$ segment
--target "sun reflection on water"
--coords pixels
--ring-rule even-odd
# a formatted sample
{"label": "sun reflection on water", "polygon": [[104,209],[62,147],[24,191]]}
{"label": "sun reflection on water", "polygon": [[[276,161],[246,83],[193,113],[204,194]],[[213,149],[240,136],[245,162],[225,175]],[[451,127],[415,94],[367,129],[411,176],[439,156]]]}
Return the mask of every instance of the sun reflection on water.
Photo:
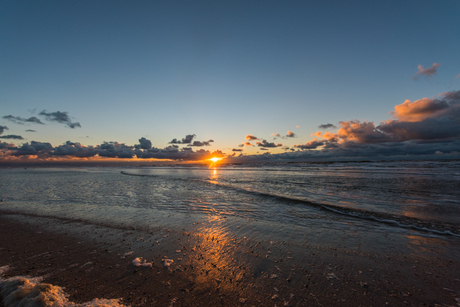
{"label": "sun reflection on water", "polygon": [[218,172],[216,168],[215,168],[211,171],[210,178],[210,183],[217,184],[218,184]]}

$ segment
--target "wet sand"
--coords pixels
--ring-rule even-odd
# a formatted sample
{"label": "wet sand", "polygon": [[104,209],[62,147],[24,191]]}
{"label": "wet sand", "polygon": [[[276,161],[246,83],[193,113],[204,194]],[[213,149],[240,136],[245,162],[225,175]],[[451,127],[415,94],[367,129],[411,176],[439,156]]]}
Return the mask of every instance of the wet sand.
{"label": "wet sand", "polygon": [[[143,231],[129,229],[112,228],[108,225],[90,225],[69,220],[10,214],[3,212],[0,216],[0,266],[11,266],[2,278],[14,276],[42,276],[45,282],[65,288],[71,302],[83,303],[95,298],[116,299],[121,298],[124,305],[135,306],[386,306],[460,306],[460,261],[458,257],[458,246],[452,251],[452,244],[458,243],[458,237],[446,241],[421,237],[414,235],[414,247],[419,243],[420,248],[411,253],[397,248],[386,251],[378,246],[363,248],[346,239],[325,241],[321,238],[313,238],[302,244],[293,243],[290,239],[274,241],[240,238],[236,236],[185,229],[180,230],[162,229]],[[151,267],[133,265],[133,260],[141,256]],[[170,266],[165,266],[164,258],[173,260]]]}

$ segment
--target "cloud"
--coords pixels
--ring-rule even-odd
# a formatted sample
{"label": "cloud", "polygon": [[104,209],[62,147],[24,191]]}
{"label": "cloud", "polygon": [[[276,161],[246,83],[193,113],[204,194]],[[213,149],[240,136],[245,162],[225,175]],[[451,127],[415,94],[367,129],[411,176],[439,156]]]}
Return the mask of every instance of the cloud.
{"label": "cloud", "polygon": [[245,142],[241,144],[244,146],[255,146],[253,144],[248,141]]}
{"label": "cloud", "polygon": [[337,128],[336,126],[330,123],[326,123],[328,124],[322,124],[317,127],[321,129]]}
{"label": "cloud", "polygon": [[188,134],[190,135],[186,135],[184,139],[183,137],[182,140],[178,140],[175,138],[167,144],[190,144],[195,136],[197,135],[193,134]]}
{"label": "cloud", "polygon": [[460,78],[460,74],[456,76],[456,79]]}
{"label": "cloud", "polygon": [[52,148],[53,150],[53,146],[49,143],[31,141],[30,144],[28,143],[23,144],[21,147],[16,148],[12,155],[17,156],[21,156],[34,155],[43,154],[47,155]]}
{"label": "cloud", "polygon": [[271,135],[275,137],[276,139],[276,137],[280,137],[280,134],[278,133],[274,134],[276,133],[271,133]]}
{"label": "cloud", "polygon": [[433,64],[431,67],[424,69],[422,65],[420,63],[418,66],[418,70],[416,74],[413,78],[415,80],[417,80],[420,76],[424,76],[429,77],[437,73],[437,70],[441,65],[442,64],[434,63]]}
{"label": "cloud", "polygon": [[[15,148],[15,145],[13,144],[0,141],[0,149],[6,149]],[[1,151],[0,153],[0,159],[1,157]]]}
{"label": "cloud", "polygon": [[25,139],[21,136],[17,135],[3,135],[5,136],[0,136],[0,138],[5,139],[11,139],[21,140]]}
{"label": "cloud", "polygon": [[394,118],[396,118],[402,121],[407,121],[411,122],[420,121],[443,113],[451,107],[447,101],[448,100],[443,100],[426,98],[422,98],[413,102],[407,100],[403,103],[399,105],[395,106],[395,111],[391,112]]}
{"label": "cloud", "polygon": [[208,146],[212,145],[209,143],[214,142],[211,138],[210,140],[201,142],[202,141],[195,141],[191,144],[187,146],[191,146],[200,147],[204,146]]}
{"label": "cloud", "polygon": [[294,145],[294,148],[298,148],[302,150],[309,149],[316,149],[316,148],[324,145],[325,143],[325,141],[320,141],[316,139],[311,140],[313,141],[308,142],[305,144],[298,145]]}
{"label": "cloud", "polygon": [[64,144],[54,148],[52,152],[49,152],[53,155],[62,156],[83,157],[92,157],[98,154],[99,150],[98,149],[91,146],[87,147],[77,142],[78,143],[76,143],[68,141]]}
{"label": "cloud", "polygon": [[9,130],[10,129],[6,126],[1,126],[0,124],[0,136],[5,130]]}
{"label": "cloud", "polygon": [[140,140],[139,138],[139,143],[141,144],[137,145],[136,144],[136,148],[145,149],[150,149],[152,148],[152,144],[151,141],[143,137]]}
{"label": "cloud", "polygon": [[260,139],[256,137],[256,136],[248,134],[249,135],[246,135],[245,139],[248,141],[258,140]]}
{"label": "cloud", "polygon": [[41,120],[36,117],[32,117],[25,119],[27,118],[22,118],[18,116],[8,115],[4,116],[3,117],[3,118],[15,123],[23,125],[25,123],[33,123],[40,124],[44,125],[44,124]]}
{"label": "cloud", "polygon": [[28,132],[36,132],[36,130],[28,129],[24,131]]}
{"label": "cloud", "polygon": [[280,147],[283,146],[283,145],[279,143],[277,144],[270,142],[267,141],[263,139],[261,142],[256,142],[256,143],[259,147],[268,148]]}
{"label": "cloud", "polygon": [[239,149],[233,148],[232,151],[235,152],[242,152],[243,150],[244,149]]}
{"label": "cloud", "polygon": [[44,118],[49,121],[56,122],[64,124],[73,129],[77,127],[81,127],[80,123],[78,122],[72,122],[69,116],[68,117],[68,112],[63,112],[59,111],[53,112],[46,112],[46,110],[44,110],[38,114],[46,117]]}
{"label": "cloud", "polygon": [[292,131],[287,131],[287,133],[286,137],[287,137],[291,138],[296,137],[295,133],[291,132]]}

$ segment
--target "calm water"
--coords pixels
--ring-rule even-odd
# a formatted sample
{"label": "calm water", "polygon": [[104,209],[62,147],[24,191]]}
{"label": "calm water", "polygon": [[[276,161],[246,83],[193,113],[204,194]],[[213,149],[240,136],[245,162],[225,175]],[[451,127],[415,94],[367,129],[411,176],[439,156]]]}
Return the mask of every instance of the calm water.
{"label": "calm water", "polygon": [[[0,170],[0,210],[7,213],[9,218],[80,238],[84,241],[102,243],[122,257],[128,268],[135,259],[146,259],[158,267],[161,257],[172,257],[174,270],[186,267],[197,288],[209,289],[219,280],[218,288],[243,297],[263,299],[267,306],[273,303],[274,289],[286,289],[285,300],[297,300],[298,304],[320,298],[325,300],[340,285],[343,297],[351,301],[358,285],[371,283],[376,295],[369,300],[363,298],[363,305],[384,305],[397,284],[401,291],[420,293],[409,298],[414,306],[441,304],[438,293],[457,291],[460,226],[460,161],[448,162],[405,162],[301,164],[225,167],[213,169],[193,167],[110,168],[13,168]],[[166,280],[174,276],[167,270],[154,272],[156,278]],[[178,296],[186,300],[187,293],[172,293],[171,307]],[[241,305],[237,296],[228,300],[229,305]],[[63,306],[77,306],[62,296]],[[237,276],[245,276],[241,283],[232,283]],[[136,281],[137,275],[133,273],[125,282]],[[14,277],[3,282],[0,276],[0,284],[14,283]],[[117,301],[108,301],[106,306],[120,306]],[[310,294],[305,291],[305,283],[311,283]],[[81,306],[98,306],[96,301]],[[3,262],[0,271],[8,269]],[[453,298],[443,297],[449,303]]]}
{"label": "calm water", "polygon": [[[0,196],[3,200],[0,209],[44,216],[65,218],[93,223],[129,226],[136,228],[167,227],[179,227],[201,221],[205,218],[227,219],[227,226],[242,233],[255,235],[267,232],[274,225],[296,227],[340,228],[351,223],[360,227],[379,227],[417,230],[449,235],[460,233],[460,162],[426,162],[413,162],[346,163],[280,165],[249,167],[203,168],[60,168],[2,169],[0,173]],[[258,223],[259,227],[244,227],[251,223]]]}

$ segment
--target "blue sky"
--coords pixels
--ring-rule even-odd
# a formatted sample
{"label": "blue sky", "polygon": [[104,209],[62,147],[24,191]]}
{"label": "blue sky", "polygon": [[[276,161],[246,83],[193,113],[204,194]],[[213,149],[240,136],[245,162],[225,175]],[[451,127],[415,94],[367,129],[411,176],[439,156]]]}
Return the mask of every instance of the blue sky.
{"label": "blue sky", "polygon": [[[338,128],[327,131],[334,133],[341,127],[339,123],[354,120],[374,122],[376,127],[384,120],[395,119],[389,113],[406,100],[416,101],[425,97],[435,99],[440,93],[460,91],[460,37],[460,1],[416,1],[44,1],[0,1],[0,126],[5,127],[2,136],[17,135],[24,139],[5,139],[3,158],[15,153],[12,144],[18,148],[32,141],[50,143],[54,148],[68,141],[95,146],[111,141],[134,146],[142,136],[151,141],[153,148],[164,149],[175,138],[179,140],[195,133],[194,141],[214,140],[210,145],[192,149],[219,150],[227,154],[239,148],[245,156],[264,152],[261,145],[238,147],[249,134],[284,146],[268,148],[272,154],[297,150],[294,146],[312,142],[320,124],[331,123]],[[79,122],[81,127],[71,128],[64,122],[38,115],[43,112],[67,112],[70,122]],[[29,123],[21,124],[8,119],[9,115],[25,119],[35,116],[46,125]],[[426,69],[435,63],[439,64],[433,73],[419,74],[415,81],[419,65]],[[274,139],[273,134],[286,135],[287,131],[295,132],[295,137]],[[398,142],[419,141],[421,137],[414,139],[399,138]],[[455,145],[448,150],[441,146],[441,152],[456,152]],[[448,140],[457,145],[459,135],[454,135]],[[456,113],[457,100],[448,101]]]}

